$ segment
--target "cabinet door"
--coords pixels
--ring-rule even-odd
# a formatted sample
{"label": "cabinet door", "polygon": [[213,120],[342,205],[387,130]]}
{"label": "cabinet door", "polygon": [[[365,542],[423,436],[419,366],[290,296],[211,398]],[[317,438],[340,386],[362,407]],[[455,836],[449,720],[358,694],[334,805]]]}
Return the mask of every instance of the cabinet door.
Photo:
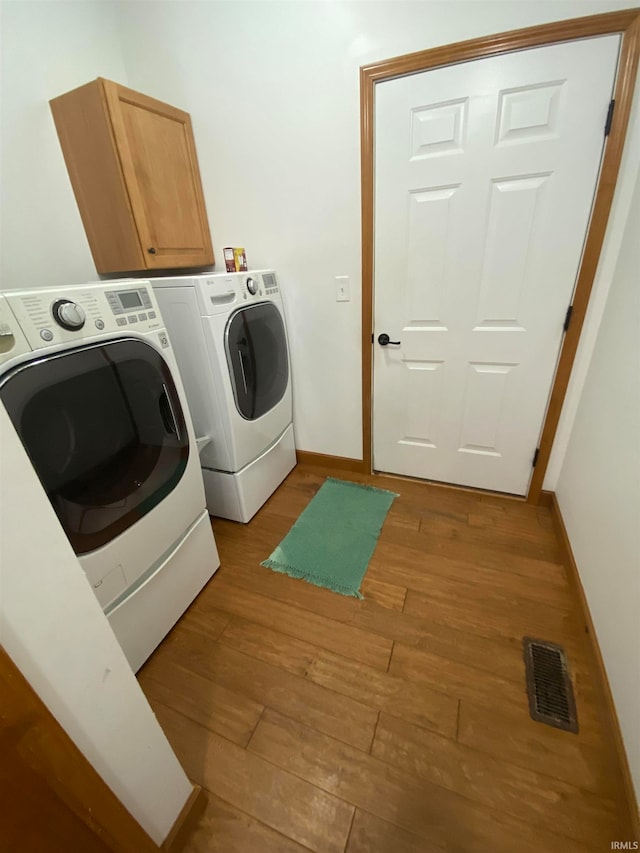
{"label": "cabinet door", "polygon": [[103,85],[116,143],[146,265],[148,269],[210,265],[214,258],[200,178],[190,117],[188,113],[104,79]]}

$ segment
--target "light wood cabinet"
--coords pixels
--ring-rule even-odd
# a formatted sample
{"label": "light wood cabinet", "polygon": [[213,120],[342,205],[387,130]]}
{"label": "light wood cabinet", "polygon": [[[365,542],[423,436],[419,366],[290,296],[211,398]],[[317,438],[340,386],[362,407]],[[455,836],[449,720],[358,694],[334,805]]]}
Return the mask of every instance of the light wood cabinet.
{"label": "light wood cabinet", "polygon": [[189,113],[99,77],[93,82],[55,98],[50,105],[77,203],[98,272],[106,273],[213,265],[214,257]]}

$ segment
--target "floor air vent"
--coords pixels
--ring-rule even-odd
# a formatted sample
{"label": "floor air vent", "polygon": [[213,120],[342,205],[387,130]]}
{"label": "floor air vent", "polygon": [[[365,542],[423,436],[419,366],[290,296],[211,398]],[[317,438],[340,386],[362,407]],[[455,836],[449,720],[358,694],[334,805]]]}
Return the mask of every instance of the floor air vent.
{"label": "floor air vent", "polygon": [[578,727],[575,702],[565,653],[562,647],[552,643],[542,642],[525,637],[523,641],[529,704],[532,719],[539,721],[560,729],[577,733]]}

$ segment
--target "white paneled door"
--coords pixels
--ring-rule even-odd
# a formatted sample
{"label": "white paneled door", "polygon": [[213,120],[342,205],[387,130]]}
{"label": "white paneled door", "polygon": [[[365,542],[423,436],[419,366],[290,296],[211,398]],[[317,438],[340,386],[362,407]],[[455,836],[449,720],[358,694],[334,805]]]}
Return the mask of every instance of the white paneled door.
{"label": "white paneled door", "polygon": [[[373,442],[375,470],[522,495],[526,494],[559,353],[566,313],[572,297],[603,152],[605,123],[612,94],[620,40],[616,35],[538,48],[437,69],[376,84],[375,93],[375,224]],[[381,333],[398,343],[379,344]]]}

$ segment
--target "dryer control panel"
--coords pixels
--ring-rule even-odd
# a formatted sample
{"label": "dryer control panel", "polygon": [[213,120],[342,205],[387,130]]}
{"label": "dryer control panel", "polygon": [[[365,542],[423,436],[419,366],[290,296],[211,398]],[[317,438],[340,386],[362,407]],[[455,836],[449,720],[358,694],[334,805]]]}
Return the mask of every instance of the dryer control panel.
{"label": "dryer control panel", "polygon": [[280,298],[278,282],[274,271],[251,271],[244,273],[216,274],[194,279],[197,284],[202,313],[205,316],[215,314],[226,314],[238,307],[257,301],[278,301]]}
{"label": "dryer control panel", "polygon": [[278,293],[278,285],[275,273],[273,272],[266,272],[262,274],[262,278],[265,292],[265,294],[270,295]]}
{"label": "dryer control panel", "polygon": [[37,349],[62,343],[86,341],[86,339],[129,329],[144,333],[160,329],[163,325],[159,309],[148,281],[124,285],[114,285],[104,283],[65,288],[44,288],[40,290],[6,292],[5,296],[31,348]]}
{"label": "dryer control panel", "polygon": [[[270,301],[280,305],[282,300],[279,282],[275,270],[250,270],[246,272],[230,273],[205,273],[188,276],[163,277],[153,278],[150,283],[156,293],[165,288],[173,289],[181,287],[195,288],[201,316],[226,315],[237,309],[253,302]],[[119,284],[129,284],[132,279],[122,279]]]}

